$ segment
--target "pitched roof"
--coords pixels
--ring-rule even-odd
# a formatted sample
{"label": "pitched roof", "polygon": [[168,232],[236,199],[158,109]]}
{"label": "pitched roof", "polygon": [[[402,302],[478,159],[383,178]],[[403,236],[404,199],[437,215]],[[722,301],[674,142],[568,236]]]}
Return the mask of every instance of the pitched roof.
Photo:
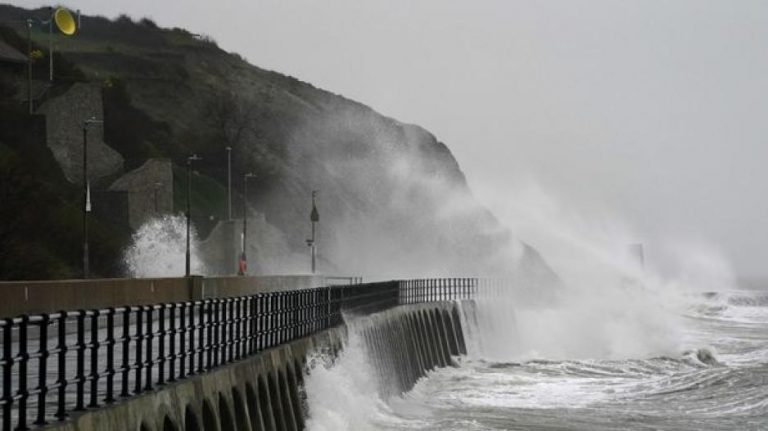
{"label": "pitched roof", "polygon": [[0,62],[22,63],[22,64],[27,62],[26,56],[0,39]]}

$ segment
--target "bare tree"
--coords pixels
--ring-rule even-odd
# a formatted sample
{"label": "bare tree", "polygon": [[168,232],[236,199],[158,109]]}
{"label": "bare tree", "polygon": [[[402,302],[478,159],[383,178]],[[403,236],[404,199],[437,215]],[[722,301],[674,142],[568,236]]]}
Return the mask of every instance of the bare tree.
{"label": "bare tree", "polygon": [[218,94],[211,99],[206,110],[206,117],[212,130],[218,139],[222,139],[222,143],[233,148],[240,148],[248,136],[249,133],[253,133],[253,126],[255,105],[234,94],[233,92],[224,92]]}

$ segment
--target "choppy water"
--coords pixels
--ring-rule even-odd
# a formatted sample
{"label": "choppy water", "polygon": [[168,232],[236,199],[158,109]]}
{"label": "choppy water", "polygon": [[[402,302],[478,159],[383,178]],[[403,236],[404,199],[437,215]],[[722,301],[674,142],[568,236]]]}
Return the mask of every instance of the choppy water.
{"label": "choppy water", "polygon": [[[500,308],[465,307],[465,334],[476,341],[469,356],[461,359],[459,367],[436,370],[405,395],[383,401],[378,395],[363,348],[353,335],[346,351],[332,368],[316,367],[307,380],[311,430],[365,429],[378,430],[689,430],[768,430],[768,290],[737,290],[691,296],[683,306],[675,309],[674,319],[659,315],[638,324],[646,314],[606,316],[604,310],[588,310],[581,319],[561,319],[548,326],[544,324],[557,319],[544,310],[532,314],[547,316],[546,323],[517,312],[483,321],[482,315]],[[553,350],[546,347],[554,342],[560,346],[567,343],[597,346],[609,343],[619,347],[613,350],[587,349]],[[519,344],[527,350],[499,349],[498,343]],[[542,337],[525,339],[534,329],[545,325]],[[493,326],[498,334],[482,341],[481,331],[490,331]],[[579,333],[575,327],[590,335],[591,340],[573,340]],[[712,354],[717,362],[707,361],[699,352]],[[549,333],[562,325],[560,339]],[[505,355],[521,360],[493,361]],[[604,334],[591,335],[608,326]],[[621,357],[628,351],[638,356]],[[571,353],[579,359],[563,356]]]}

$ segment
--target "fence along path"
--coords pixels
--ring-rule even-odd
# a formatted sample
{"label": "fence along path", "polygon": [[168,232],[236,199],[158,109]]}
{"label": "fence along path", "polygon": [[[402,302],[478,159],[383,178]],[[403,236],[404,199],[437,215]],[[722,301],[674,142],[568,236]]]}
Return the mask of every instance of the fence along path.
{"label": "fence along path", "polygon": [[57,313],[25,316],[0,320],[0,369],[2,380],[2,431],[25,430],[33,426],[66,419],[71,413],[99,407],[237,361],[265,350],[342,324],[344,314],[368,314],[384,310],[398,305],[472,298],[478,289],[478,279],[452,278],[442,279],[393,281],[264,293],[247,296],[144,306],[129,306],[95,310],[62,311]]}

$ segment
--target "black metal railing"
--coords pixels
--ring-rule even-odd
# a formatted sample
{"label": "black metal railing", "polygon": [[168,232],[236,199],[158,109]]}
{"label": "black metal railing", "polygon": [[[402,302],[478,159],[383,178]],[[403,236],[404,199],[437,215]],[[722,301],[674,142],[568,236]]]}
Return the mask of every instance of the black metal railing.
{"label": "black metal railing", "polygon": [[404,304],[472,298],[477,289],[477,279],[436,279],[395,281],[262,293],[241,297],[207,299],[202,301],[88,310],[66,311],[0,320],[2,336],[0,367],[2,374],[2,431],[21,430],[68,417],[70,413],[99,407],[220,366],[343,323],[343,314],[368,314]]}
{"label": "black metal railing", "polygon": [[403,280],[399,282],[400,299],[399,300],[400,304],[407,304],[468,299],[474,298],[478,291],[479,285],[489,285],[481,279],[473,278],[440,278],[438,279],[427,279]]}

